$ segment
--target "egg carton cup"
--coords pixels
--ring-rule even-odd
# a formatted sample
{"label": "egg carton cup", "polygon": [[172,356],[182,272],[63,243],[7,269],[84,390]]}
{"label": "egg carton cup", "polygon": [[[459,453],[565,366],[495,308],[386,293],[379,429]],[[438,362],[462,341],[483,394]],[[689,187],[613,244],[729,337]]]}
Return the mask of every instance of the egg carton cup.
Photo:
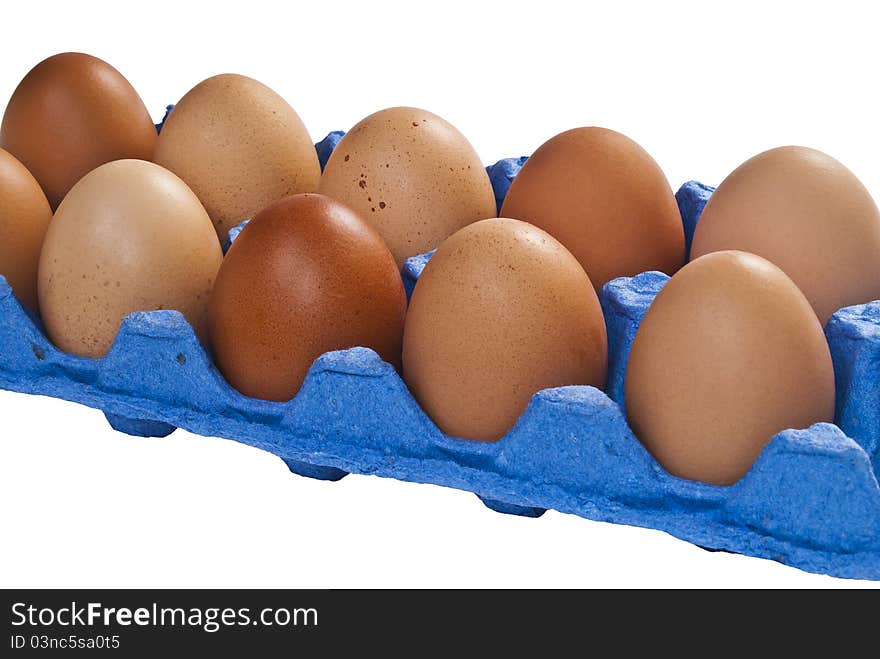
{"label": "egg carton cup", "polygon": [[[880,302],[850,307],[835,313],[827,326],[837,385],[837,425],[820,423],[803,430],[786,430],[773,437],[744,479],[726,488],[671,477],[645,450],[627,425],[622,400],[627,355],[641,319],[668,277],[656,271],[610,281],[599,295],[608,328],[609,362],[608,394],[589,386],[568,386],[538,392],[510,432],[495,444],[445,436],[421,409],[394,368],[365,347],[326,353],[314,362],[299,393],[286,404],[248,398],[228,386],[180,312],[166,311],[133,313],[124,320],[108,355],[98,360],[61,353],[46,337],[38,319],[23,308],[0,276],[0,388],[70,400],[102,410],[113,428],[135,436],[165,436],[180,427],[197,434],[232,439],[279,456],[296,474],[331,481],[356,472],[471,491],[494,511],[536,517],[549,508],[589,519],[658,529],[702,547],[771,559],[808,571],[843,577],[880,580],[880,491],[877,480],[880,397],[876,392],[880,359]],[[676,194],[688,240],[712,189],[691,181]],[[524,159],[503,160],[488,169],[499,204]],[[430,255],[409,259],[402,272],[410,292]],[[341,134],[335,132],[317,146],[323,164]]]}

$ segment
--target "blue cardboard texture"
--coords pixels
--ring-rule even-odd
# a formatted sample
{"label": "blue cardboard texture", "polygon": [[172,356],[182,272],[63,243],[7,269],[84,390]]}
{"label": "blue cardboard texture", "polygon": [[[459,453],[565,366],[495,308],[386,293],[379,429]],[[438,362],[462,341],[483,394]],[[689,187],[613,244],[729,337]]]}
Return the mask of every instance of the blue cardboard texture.
{"label": "blue cardboard texture", "polygon": [[[785,430],[770,442],[746,477],[729,488],[676,479],[664,471],[640,444],[627,425],[620,402],[627,349],[646,308],[667,278],[659,273],[647,273],[610,282],[599,295],[607,321],[611,355],[608,395],[590,386],[570,386],[538,392],[512,430],[496,444],[468,441],[445,436],[420,408],[395,370],[366,347],[328,353],[316,360],[296,398],[285,403],[256,400],[238,393],[227,384],[181,314],[174,311],[135,313],[126,318],[107,357],[95,360],[68,355],[54,348],[0,276],[0,388],[67,399],[102,409],[114,426],[137,435],[166,434],[169,428],[180,427],[198,434],[232,439],[277,454],[297,473],[333,481],[352,471],[473,491],[493,510],[535,516],[549,508],[591,519],[655,528],[699,545],[773,559],[809,571],[854,578],[880,579],[880,492],[871,459],[876,453],[878,426],[860,426],[864,435],[851,439],[835,425],[818,424],[806,430]],[[877,377],[867,366],[880,346],[874,308],[865,304],[838,312],[829,324],[829,340],[840,340],[835,355],[863,355],[839,368],[840,410],[853,417],[867,408]],[[413,259],[403,273],[414,283],[428,258]]]}
{"label": "blue cardboard texture", "polygon": [[494,192],[497,211],[500,215],[503,202],[514,179],[529,157],[526,156],[515,158],[509,158],[503,159],[488,167],[487,170]]}
{"label": "blue cardboard texture", "polygon": [[869,303],[843,308],[831,316],[825,329],[834,364],[837,397],[835,419],[842,430],[861,445],[873,462],[876,474],[880,477],[880,300]]}
{"label": "blue cardboard texture", "polygon": [[425,254],[412,257],[406,260],[402,269],[402,276],[407,299],[409,301],[419,277],[430,259],[437,250],[433,250]]}
{"label": "blue cardboard texture", "polygon": [[250,219],[246,219],[231,229],[229,230],[225,244],[223,246],[223,251],[224,255],[228,251],[232,244],[238,237],[250,221]]}
{"label": "blue cardboard texture", "polygon": [[696,181],[687,181],[677,192],[675,196],[683,222],[685,236],[686,256],[689,260],[692,242],[698,220],[715,188]]}
{"label": "blue cardboard texture", "polygon": [[345,135],[345,131],[334,131],[330,133],[322,140],[315,145],[319,160],[321,171],[323,171],[330,156],[335,149],[339,142]]}
{"label": "blue cardboard texture", "polygon": [[157,133],[161,133],[161,131],[171,112],[174,108],[176,104],[170,104],[166,106],[162,120],[157,124],[155,124],[156,129]]}
{"label": "blue cardboard texture", "polygon": [[624,389],[626,366],[631,346],[638,328],[651,303],[668,280],[668,276],[660,272],[646,272],[631,278],[617,278],[607,283],[600,294],[599,299],[605,317],[607,333],[609,338],[608,373],[606,388],[607,395],[624,409]]}

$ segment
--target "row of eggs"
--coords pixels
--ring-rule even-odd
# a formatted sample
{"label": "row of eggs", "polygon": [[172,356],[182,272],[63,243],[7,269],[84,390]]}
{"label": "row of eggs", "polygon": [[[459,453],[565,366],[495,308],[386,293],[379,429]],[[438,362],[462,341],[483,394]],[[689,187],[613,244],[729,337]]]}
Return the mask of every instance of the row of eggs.
{"label": "row of eggs", "polygon": [[[644,445],[674,475],[725,485],[741,479],[768,440],[779,430],[833,419],[835,391],[832,364],[821,326],[840,307],[880,298],[880,213],[865,188],[847,168],[823,153],[799,147],[776,148],[747,161],[728,177],[710,199],[696,230],[688,264],[682,220],[667,179],[655,161],[633,141],[613,130],[577,128],[550,139],[527,160],[498,212],[486,170],[465,137],[437,115],[413,108],[391,108],[364,118],[343,137],[321,173],[315,149],[300,118],[282,98],[257,81],[238,75],[218,75],[197,85],[174,107],[158,136],[143,102],[125,78],[108,64],[89,55],[67,53],[46,59],[27,74],[12,96],[0,126],[0,269],[21,301],[40,313],[50,339],[66,351],[91,358],[106,354],[125,315],[138,310],[179,309],[207,344],[227,381],[247,396],[282,401],[294,397],[314,359],[324,352],[358,345],[370,347],[399,369],[417,401],[446,434],[493,442],[508,432],[537,390],[570,384],[606,385],[607,333],[596,291],[612,279],[654,269],[672,275],[638,329],[629,359],[625,394],[628,420]],[[407,305],[399,270],[404,260],[438,246]],[[221,248],[229,229],[253,217],[224,258]]]}

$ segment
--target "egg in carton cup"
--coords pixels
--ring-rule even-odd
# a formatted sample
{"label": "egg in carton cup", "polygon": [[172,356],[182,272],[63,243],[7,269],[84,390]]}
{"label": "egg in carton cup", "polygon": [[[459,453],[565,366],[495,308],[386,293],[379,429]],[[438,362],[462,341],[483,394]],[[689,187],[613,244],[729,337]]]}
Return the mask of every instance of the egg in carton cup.
{"label": "egg in carton cup", "polygon": [[[183,316],[177,311],[138,312],[126,317],[107,356],[95,360],[63,353],[47,339],[37,318],[18,302],[4,278],[0,277],[0,388],[55,397],[102,409],[113,428],[135,436],[165,436],[179,426],[196,434],[228,438],[278,455],[295,474],[332,481],[351,473],[369,474],[472,491],[494,511],[537,518],[548,508],[596,520],[654,528],[703,547],[771,559],[805,570],[842,577],[880,580],[880,488],[876,479],[880,457],[880,401],[875,364],[880,360],[880,301],[844,308],[833,315],[825,328],[833,359],[837,394],[836,423],[780,432],[768,443],[744,478],[726,487],[672,477],[645,449],[627,424],[623,397],[626,362],[639,324],[668,277],[656,271],[610,281],[600,292],[609,343],[608,394],[590,386],[569,386],[538,392],[512,429],[498,442],[466,441],[443,434],[421,409],[394,368],[367,347],[326,353],[314,362],[299,393],[287,403],[247,398],[228,385]],[[688,244],[713,188],[690,181],[676,195]],[[525,158],[504,159],[487,169],[499,208]],[[402,274],[408,297],[430,257],[431,253],[406,260]],[[343,134],[335,131],[316,146],[322,167]],[[242,229],[231,229],[230,240]]]}

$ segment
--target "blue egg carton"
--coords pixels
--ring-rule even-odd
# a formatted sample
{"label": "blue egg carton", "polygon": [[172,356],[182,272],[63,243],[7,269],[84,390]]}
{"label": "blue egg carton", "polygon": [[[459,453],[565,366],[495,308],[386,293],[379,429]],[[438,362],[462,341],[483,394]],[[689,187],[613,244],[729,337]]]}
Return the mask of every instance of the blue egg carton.
{"label": "blue egg carton", "polygon": [[[468,441],[444,435],[421,409],[396,371],[369,349],[360,347],[325,354],[315,361],[299,393],[286,404],[249,398],[229,387],[181,314],[174,311],[136,312],[125,319],[107,356],[98,360],[63,354],[48,341],[38,320],[23,308],[0,276],[0,388],[67,399],[102,410],[113,428],[136,436],[165,436],[178,427],[202,435],[232,439],[280,456],[295,474],[335,481],[352,472],[446,486],[474,492],[490,509],[536,518],[549,508],[590,519],[658,529],[705,548],[768,558],[809,571],[844,577],[880,580],[880,491],[877,480],[880,397],[876,392],[880,354],[880,302],[850,307],[837,312],[827,325],[837,384],[837,425],[821,423],[804,430],[784,430],[770,441],[748,474],[732,487],[719,487],[676,478],[665,472],[637,440],[627,424],[623,404],[623,386],[627,355],[641,318],[668,278],[659,272],[611,280],[599,295],[608,328],[609,362],[608,394],[590,386],[569,386],[537,392],[513,429],[497,443]],[[688,240],[712,189],[691,181],[677,195]],[[488,168],[499,205],[524,159],[507,159]],[[430,255],[409,259],[402,272],[410,292]],[[317,146],[323,165],[342,133],[334,133]]]}

